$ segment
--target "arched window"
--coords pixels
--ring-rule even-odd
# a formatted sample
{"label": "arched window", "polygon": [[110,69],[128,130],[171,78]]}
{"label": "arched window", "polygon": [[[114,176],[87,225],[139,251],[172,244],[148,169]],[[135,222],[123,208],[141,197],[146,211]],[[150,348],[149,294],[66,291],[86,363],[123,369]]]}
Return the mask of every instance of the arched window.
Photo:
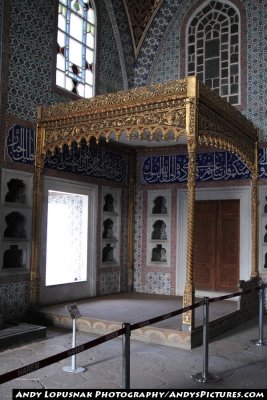
{"label": "arched window", "polygon": [[221,96],[234,105],[240,105],[241,99],[240,56],[241,58],[240,43],[240,15],[238,10],[235,5],[226,0],[222,1],[206,1],[198,8],[189,19],[186,28],[186,36],[187,40],[186,47],[186,75],[196,75],[208,86]]}
{"label": "arched window", "polygon": [[96,20],[94,3],[90,0],[59,0],[58,13],[57,51],[56,72],[56,85],[82,97],[89,98],[94,95],[95,48],[95,42]]}

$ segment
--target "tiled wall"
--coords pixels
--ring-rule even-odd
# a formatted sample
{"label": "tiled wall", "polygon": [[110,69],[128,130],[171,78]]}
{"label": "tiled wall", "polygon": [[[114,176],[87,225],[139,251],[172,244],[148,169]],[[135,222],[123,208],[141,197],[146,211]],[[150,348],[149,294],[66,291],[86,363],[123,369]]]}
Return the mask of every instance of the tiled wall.
{"label": "tiled wall", "polygon": [[7,321],[11,321],[23,317],[23,316],[27,310],[29,301],[28,297],[29,285],[27,282],[18,282],[14,283],[6,283],[0,285],[0,301],[1,307],[0,311],[2,315]]}
{"label": "tiled wall", "polygon": [[[152,197],[147,185],[138,188],[136,195],[135,231],[134,266],[134,290],[139,292],[170,295],[175,294],[176,264],[176,208],[175,189],[171,190],[168,186],[169,197],[168,224],[168,243],[163,241],[163,247],[168,249],[168,263],[163,263],[151,262],[151,248],[157,245],[156,240],[150,245],[147,233],[147,228],[149,224],[149,219],[151,214],[149,210],[151,205],[148,204],[149,199],[154,198],[158,195],[162,194],[164,190],[160,185],[151,185],[153,189]],[[158,219],[167,219],[159,216]],[[165,191],[167,185],[164,185]]]}
{"label": "tiled wall", "polygon": [[153,82],[161,82],[175,79],[179,79],[179,28],[184,14],[190,7],[193,1],[179,1],[165,0],[155,17],[148,31],[139,54],[135,70],[135,78],[134,82],[136,86],[141,86]]}
{"label": "tiled wall", "polygon": [[22,2],[19,0],[11,0],[11,14],[10,35],[9,52],[10,56],[9,65],[8,90],[8,105],[7,112],[12,115],[30,121],[36,121],[37,106],[43,104],[47,104],[64,100],[64,98],[51,91],[51,68],[53,64],[54,33],[55,21],[55,13],[54,0],[40,1],[33,2],[30,0],[26,0]]}
{"label": "tiled wall", "polygon": [[100,277],[100,295],[106,295],[120,292],[120,273],[118,272],[105,272],[107,273],[102,273]]}
{"label": "tiled wall", "polygon": [[260,128],[260,136],[261,140],[267,141],[267,104],[266,100],[267,92],[266,76],[267,70],[266,34],[266,25],[267,5],[266,1],[258,1],[248,0],[244,2],[246,8],[248,25],[247,38],[248,42],[247,55],[248,72],[247,81],[247,109],[245,114],[254,124]]}
{"label": "tiled wall", "polygon": [[132,42],[128,23],[126,14],[122,0],[109,0],[112,1],[112,5],[118,26],[123,53],[123,57],[125,62],[125,66],[129,88],[134,87],[135,84],[134,79],[134,68],[135,62]]}
{"label": "tiled wall", "polygon": [[113,30],[112,23],[116,24],[115,18],[113,18],[112,7],[110,7],[110,0],[101,0],[97,9],[98,10],[97,17],[97,25],[102,28],[98,31],[97,50],[98,48],[97,59],[97,94],[103,94],[113,92],[127,88],[127,83],[126,79],[123,79],[123,72],[125,68],[125,64],[121,54],[122,51],[120,43],[120,38],[118,37],[117,26],[115,25]]}
{"label": "tiled wall", "polygon": [[[9,66],[8,107],[7,112],[19,118],[35,122],[37,106],[53,103],[67,101],[67,97],[51,89],[51,85],[54,78],[53,67],[54,63],[55,35],[56,24],[55,20],[56,14],[55,0],[44,1],[40,0],[33,1],[29,0],[22,1],[18,0],[11,0],[10,46],[9,51],[10,57]],[[104,0],[97,1],[99,19],[98,42],[99,47],[98,88],[99,94],[123,89],[123,84],[121,67],[122,65],[119,60],[116,42],[107,9]]]}
{"label": "tiled wall", "polygon": [[[180,29],[184,19],[192,6],[201,2],[183,0],[177,1],[167,0],[162,3],[161,8],[154,19],[145,39],[136,64],[134,84],[140,86],[152,83],[157,83],[169,80],[180,79],[181,60],[180,59]],[[267,140],[267,107],[265,99],[267,94],[267,89],[265,77],[267,72],[266,53],[266,31],[265,33],[266,25],[267,3],[263,1],[243,0],[242,2],[246,10],[247,26],[247,66],[248,70],[247,87],[247,107],[243,112],[254,124],[260,128],[261,140]]]}

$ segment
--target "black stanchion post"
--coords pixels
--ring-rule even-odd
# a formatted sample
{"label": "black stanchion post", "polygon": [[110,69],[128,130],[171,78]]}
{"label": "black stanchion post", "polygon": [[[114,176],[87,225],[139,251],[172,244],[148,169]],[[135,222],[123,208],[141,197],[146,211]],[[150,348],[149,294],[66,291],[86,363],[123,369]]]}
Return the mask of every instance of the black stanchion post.
{"label": "black stanchion post", "polygon": [[125,333],[122,337],[122,350],[123,354],[122,369],[122,387],[125,389],[130,389],[130,342],[131,328],[131,324],[129,323],[123,323],[122,327],[125,329]]}
{"label": "black stanchion post", "polygon": [[259,294],[259,339],[250,341],[258,346],[266,346],[266,340],[264,340],[263,335],[264,335],[263,332],[264,312],[264,304],[265,294],[264,296],[265,284],[263,283],[262,282],[260,287]]}
{"label": "black stanchion post", "polygon": [[217,376],[209,373],[208,370],[208,360],[209,354],[208,356],[209,344],[209,298],[205,296],[204,300],[203,315],[203,371],[194,375],[191,376],[192,380],[202,383],[209,383],[216,382],[221,379]]}
{"label": "black stanchion post", "polygon": [[[72,348],[76,348],[76,319],[80,317],[81,315],[78,308],[76,304],[73,304],[66,306],[66,308],[72,320],[73,324],[73,329],[72,344]],[[76,367],[76,354],[72,355],[72,365],[70,366],[62,367],[65,372],[77,373],[81,373],[85,371],[85,368],[81,367]]]}

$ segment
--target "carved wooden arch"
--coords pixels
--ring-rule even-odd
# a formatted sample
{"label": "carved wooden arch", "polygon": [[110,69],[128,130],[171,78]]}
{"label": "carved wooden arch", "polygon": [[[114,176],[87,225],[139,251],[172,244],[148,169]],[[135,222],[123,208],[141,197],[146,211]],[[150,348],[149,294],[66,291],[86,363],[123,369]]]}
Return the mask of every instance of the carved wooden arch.
{"label": "carved wooden arch", "polygon": [[[192,304],[194,300],[193,269],[193,240],[195,201],[196,173],[196,154],[198,144],[205,144],[215,147],[219,145],[224,148],[232,151],[241,156],[250,168],[252,173],[252,211],[253,215],[252,250],[253,257],[252,276],[257,276],[257,173],[258,134],[256,129],[239,111],[209,90],[194,76],[186,79],[138,88],[127,91],[104,95],[89,99],[83,99],[73,102],[42,107],[38,109],[38,119],[34,187],[33,233],[30,290],[30,302],[32,306],[39,303],[39,292],[40,276],[39,267],[41,234],[40,230],[41,214],[42,176],[45,157],[48,151],[53,151],[57,148],[62,148],[66,143],[69,147],[74,140],[78,145],[84,140],[88,143],[93,136],[98,143],[99,139],[119,141],[126,137],[127,143],[145,141],[148,147],[151,142],[160,146],[163,141],[170,145],[177,144],[182,136],[186,138],[188,150],[188,210],[186,284],[184,294],[184,305]],[[190,328],[193,324],[193,313],[184,313],[184,323]],[[133,209],[129,210],[133,222]]]}

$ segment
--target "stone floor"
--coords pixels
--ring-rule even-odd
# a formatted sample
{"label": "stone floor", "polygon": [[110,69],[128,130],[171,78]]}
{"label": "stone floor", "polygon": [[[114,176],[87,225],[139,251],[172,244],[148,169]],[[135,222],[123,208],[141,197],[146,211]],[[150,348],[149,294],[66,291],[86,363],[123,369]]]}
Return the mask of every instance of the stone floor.
{"label": "stone floor", "polygon": [[[197,383],[191,379],[191,375],[201,372],[203,363],[203,347],[187,350],[131,340],[131,388],[152,389],[200,389],[204,388],[221,389],[260,389],[267,388],[267,346],[258,347],[250,341],[258,338],[258,319],[256,318],[234,329],[233,329],[211,341],[209,348],[209,372],[217,375],[222,379],[218,382],[213,384]],[[25,388],[48,389],[121,389],[122,361],[122,343],[121,338],[116,338],[94,348],[78,354],[76,358],[77,367],[82,365],[87,370],[79,375],[63,371],[63,367],[71,364],[71,359],[65,359],[57,363],[11,381],[0,385],[0,400],[12,399],[12,388],[21,389]],[[64,329],[48,328],[47,333],[47,339],[0,352],[0,374],[4,373],[71,348],[72,333]],[[89,341],[98,336],[92,333],[77,332],[77,345]],[[267,322],[264,323],[264,331],[267,336]]]}

